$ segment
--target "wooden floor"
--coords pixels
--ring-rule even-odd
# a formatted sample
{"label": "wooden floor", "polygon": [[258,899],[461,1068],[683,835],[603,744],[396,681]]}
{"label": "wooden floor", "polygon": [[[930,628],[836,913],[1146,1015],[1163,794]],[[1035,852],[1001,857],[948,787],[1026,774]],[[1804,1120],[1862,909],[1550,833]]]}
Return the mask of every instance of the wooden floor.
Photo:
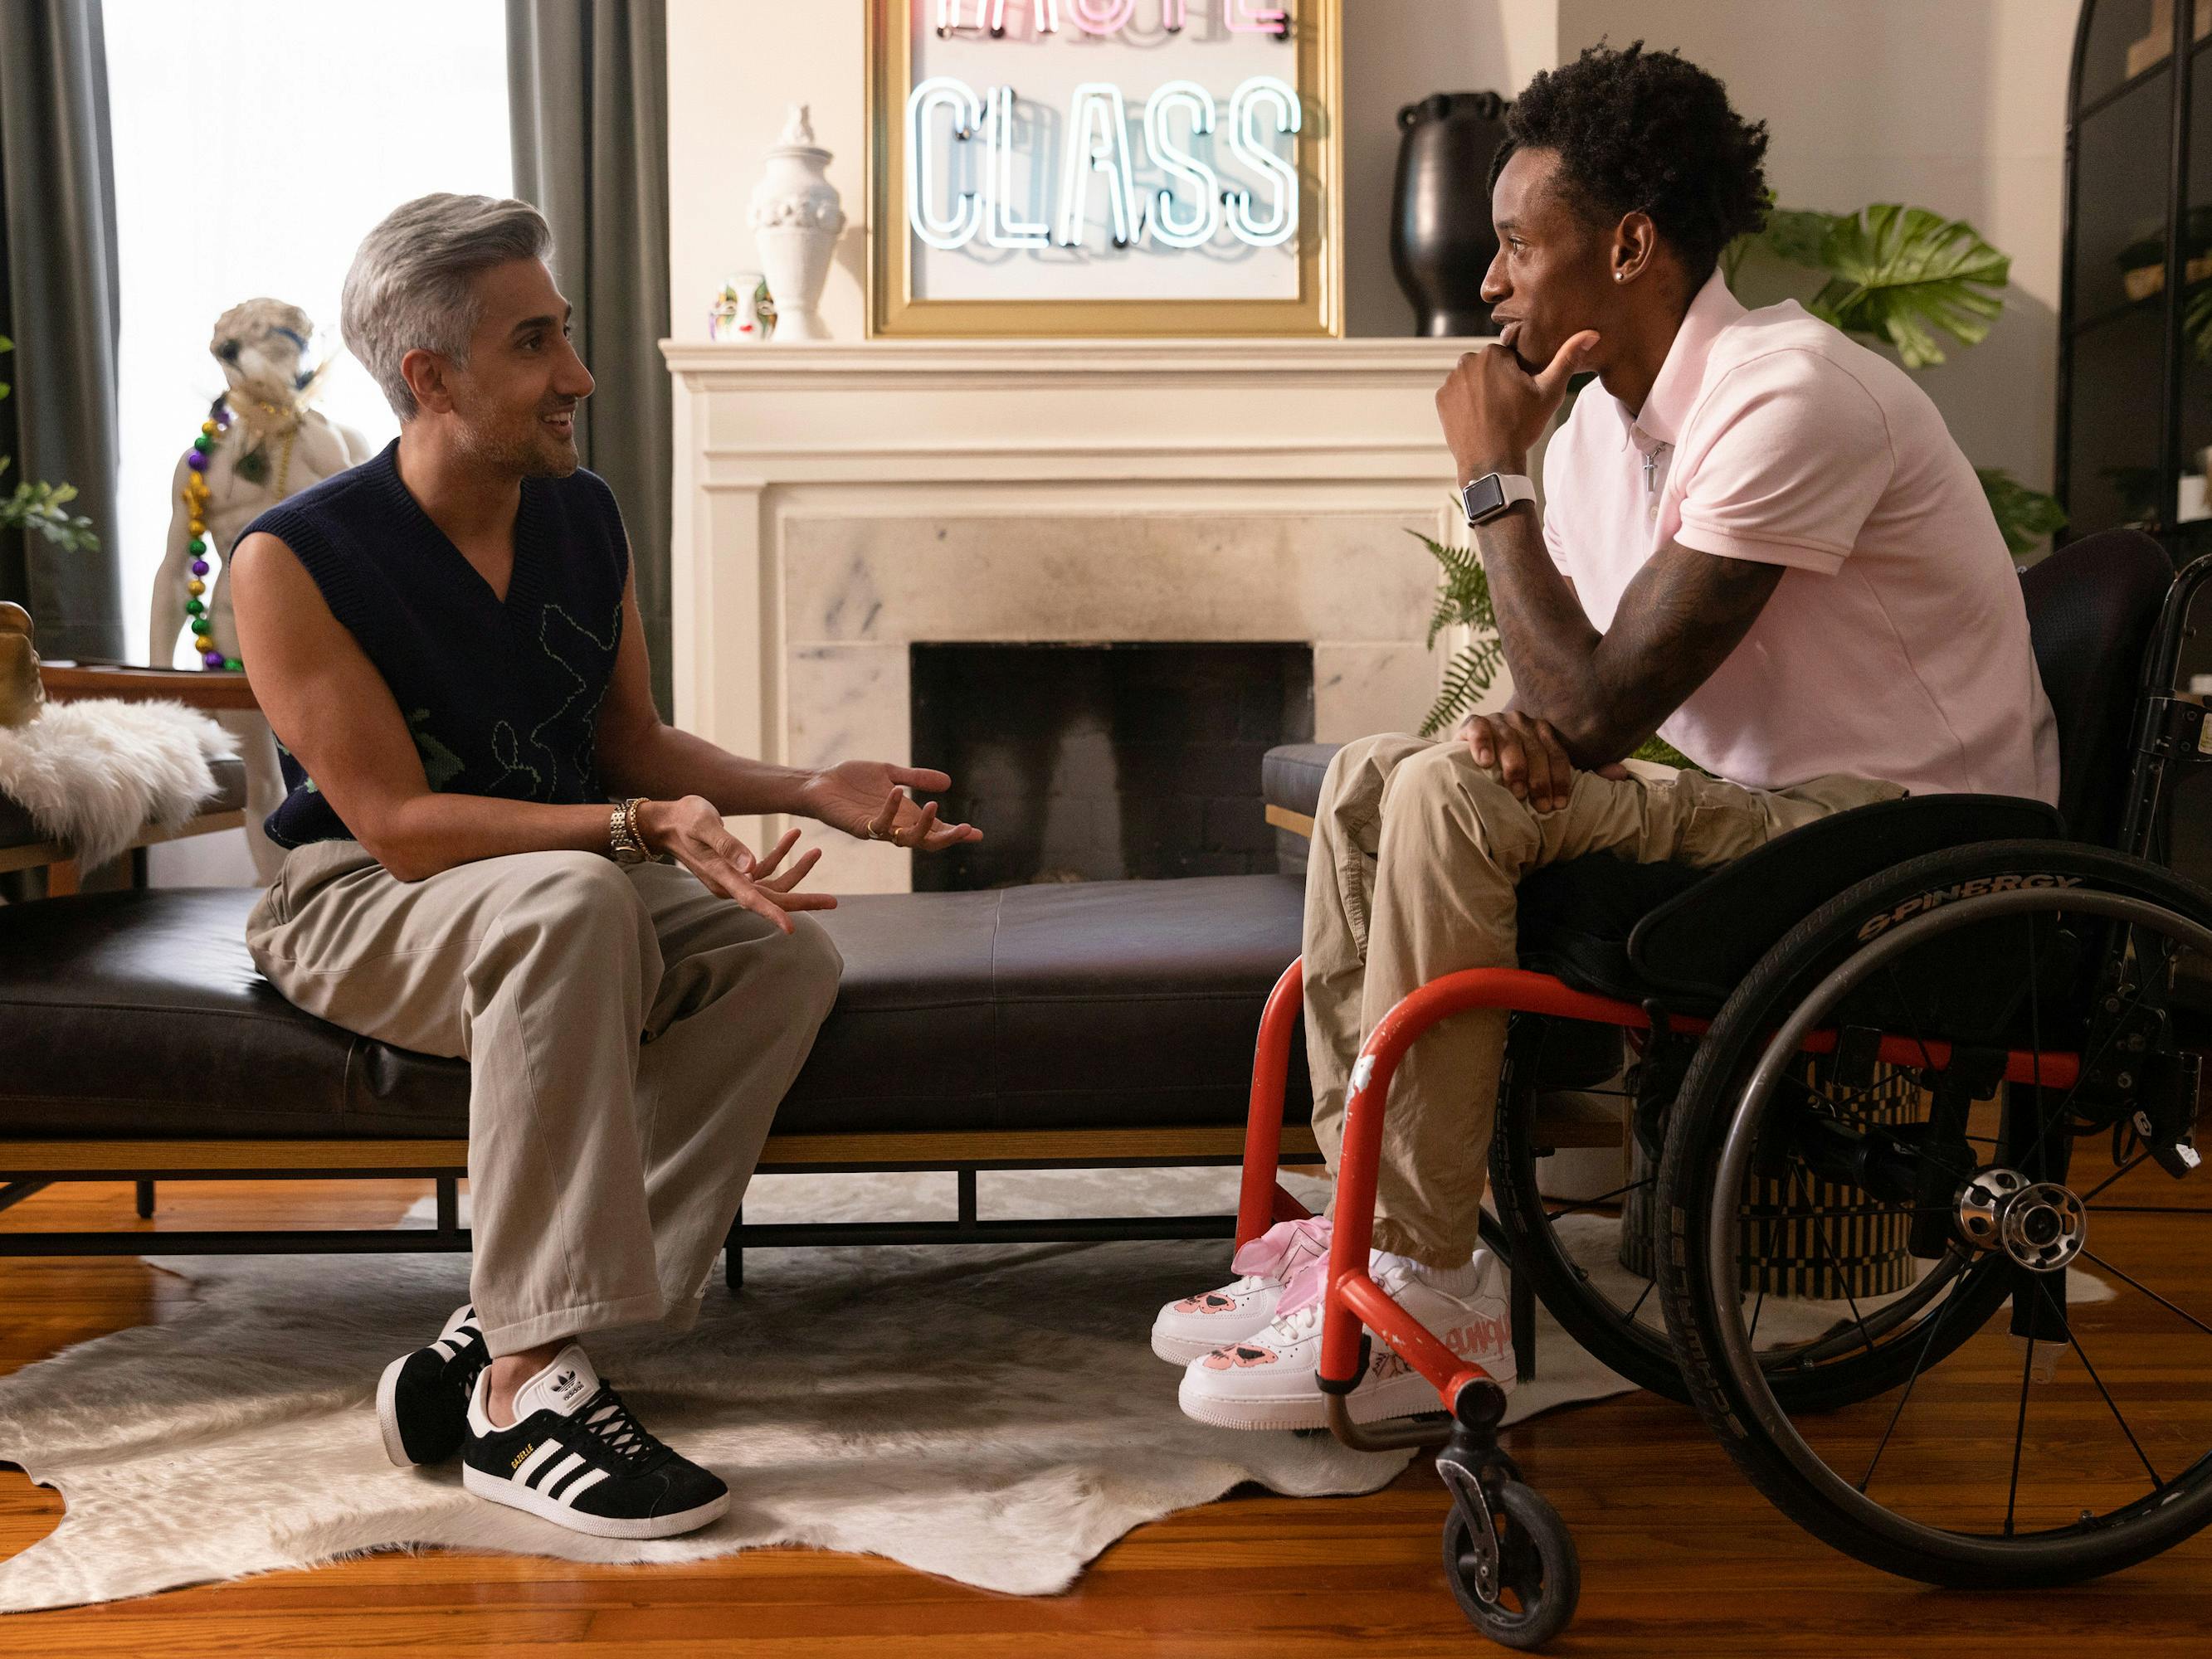
{"label": "wooden floor", "polygon": [[[1108,1551],[1067,1595],[1022,1600],[972,1591],[883,1561],[781,1548],[685,1567],[596,1567],[467,1553],[391,1554],[89,1609],[0,1619],[0,1654],[158,1656],[556,1654],[900,1656],[902,1659],[1028,1659],[1036,1655],[1285,1659],[1357,1650],[1406,1658],[1482,1652],[1447,1594],[1437,1561],[1443,1497],[1431,1473],[1419,1463],[1389,1490],[1365,1498],[1291,1501],[1251,1492],[1141,1528]],[[1815,1544],[1751,1491],[1688,1411],[1637,1395],[1512,1431],[1509,1448],[1575,1529],[1585,1585],[1577,1623],[1552,1651],[1564,1655],[1955,1654],[2029,1648],[2127,1656],[2202,1651],[2212,1619],[2212,1534],[2101,1584],[2019,1597],[1939,1592],[1877,1575]],[[131,1260],[0,1261],[0,1371],[155,1316],[189,1299],[189,1288]],[[161,1224],[199,1227],[389,1222],[422,1189],[418,1183],[360,1183],[319,1188],[209,1184],[162,1188]],[[128,1188],[56,1188],[10,1212],[0,1226],[131,1225]],[[0,1473],[0,1559],[34,1542],[59,1520],[59,1499],[8,1469]],[[2204,1395],[2207,1353],[2175,1347],[2168,1380]],[[299,1195],[282,1216],[270,1207],[275,1190]]]}

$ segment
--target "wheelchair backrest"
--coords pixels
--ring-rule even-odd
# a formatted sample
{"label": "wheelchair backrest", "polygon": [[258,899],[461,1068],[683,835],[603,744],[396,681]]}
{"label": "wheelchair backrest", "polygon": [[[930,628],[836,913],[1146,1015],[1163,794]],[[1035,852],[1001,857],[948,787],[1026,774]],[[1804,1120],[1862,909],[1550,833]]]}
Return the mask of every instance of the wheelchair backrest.
{"label": "wheelchair backrest", "polygon": [[2054,552],[2021,578],[2036,662],[2056,718],[2061,758],[2060,810],[2073,839],[2113,846],[2120,828],[2130,770],[2130,730],[2144,659],[2161,603],[2174,579],[2172,563],[2161,544],[2140,531],[2121,529],[2097,532]]}

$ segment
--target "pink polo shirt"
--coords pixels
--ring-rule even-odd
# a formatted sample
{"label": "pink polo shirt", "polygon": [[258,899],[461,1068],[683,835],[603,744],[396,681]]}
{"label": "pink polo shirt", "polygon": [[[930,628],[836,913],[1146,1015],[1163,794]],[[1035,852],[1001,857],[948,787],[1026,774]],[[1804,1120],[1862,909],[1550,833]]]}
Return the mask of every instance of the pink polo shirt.
{"label": "pink polo shirt", "polygon": [[1544,458],[1545,540],[1595,629],[1609,629],[1624,590],[1649,557],[1669,541],[1706,553],[1789,567],[1746,638],[1659,731],[1674,745],[1715,774],[1753,787],[1782,788],[1829,772],[1887,779],[1917,793],[1983,792],[2057,799],[2056,726],[2033,661],[2020,585],[1978,482],[1930,400],[1902,369],[1790,302],[1747,312],[1716,272],[1694,299],[1642,411],[1634,417],[1596,381],[1586,386]]}

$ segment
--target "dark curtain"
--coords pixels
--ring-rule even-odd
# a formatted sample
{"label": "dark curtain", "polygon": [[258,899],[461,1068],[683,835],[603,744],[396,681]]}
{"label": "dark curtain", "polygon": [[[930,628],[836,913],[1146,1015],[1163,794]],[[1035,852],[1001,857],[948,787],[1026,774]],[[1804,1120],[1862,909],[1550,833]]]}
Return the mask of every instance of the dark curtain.
{"label": "dark curtain", "polygon": [[555,240],[554,276],[576,311],[576,345],[597,386],[579,416],[578,444],[586,465],[609,481],[625,518],[653,670],[653,694],[665,718],[672,714],[670,595],[672,459],[671,383],[657,343],[670,332],[665,0],[507,0],[509,88],[516,191],[546,215]]}
{"label": "dark curtain", "polygon": [[36,620],[40,652],[48,657],[123,657],[125,647],[116,528],[118,443],[117,372],[119,301],[113,174],[102,17],[98,0],[0,0],[0,334],[14,340],[15,350],[0,358],[0,377],[15,389],[0,404],[0,453],[15,458],[0,490],[26,480],[75,483],[80,494],[70,510],[90,518],[101,550],[68,552],[35,534],[0,532],[0,596],[25,605]]}

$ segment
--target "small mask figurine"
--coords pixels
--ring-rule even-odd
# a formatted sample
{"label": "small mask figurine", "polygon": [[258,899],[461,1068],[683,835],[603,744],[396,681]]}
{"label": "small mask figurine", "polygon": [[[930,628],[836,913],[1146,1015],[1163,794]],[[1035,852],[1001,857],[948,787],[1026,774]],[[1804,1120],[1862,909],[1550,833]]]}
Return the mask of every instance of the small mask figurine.
{"label": "small mask figurine", "polygon": [[26,726],[40,715],[44,702],[39,658],[33,643],[32,619],[28,612],[18,605],[0,600],[0,727]]}

